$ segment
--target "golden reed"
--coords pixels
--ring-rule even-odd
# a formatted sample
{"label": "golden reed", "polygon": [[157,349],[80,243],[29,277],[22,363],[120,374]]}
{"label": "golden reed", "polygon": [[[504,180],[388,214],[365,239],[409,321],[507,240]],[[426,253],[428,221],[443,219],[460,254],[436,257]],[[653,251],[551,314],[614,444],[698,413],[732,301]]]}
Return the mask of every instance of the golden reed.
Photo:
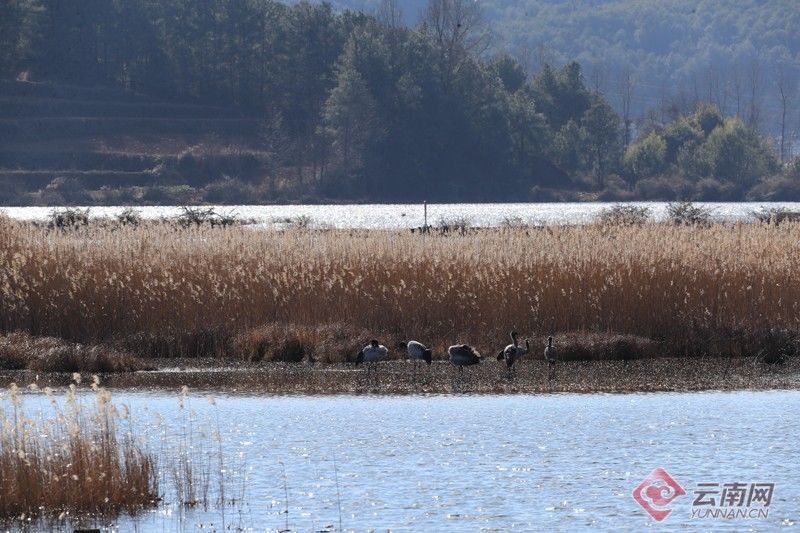
{"label": "golden reed", "polygon": [[374,335],[418,339],[431,344],[441,355],[447,343],[470,342],[489,347],[502,345],[513,326],[525,337],[570,332],[611,332],[654,339],[667,355],[748,352],[754,339],[776,329],[797,331],[800,320],[800,226],[745,224],[699,227],[653,224],[626,227],[597,225],[541,228],[488,229],[457,236],[416,235],[394,231],[262,231],[239,227],[178,229],[168,225],[148,225],[137,228],[90,227],[65,232],[6,222],[0,230],[0,330],[60,337],[79,342],[122,342],[135,348],[134,339],[145,339],[137,351],[165,355],[218,355],[235,349],[234,337],[275,324],[289,324],[297,328],[330,328],[354,331],[353,347]]}
{"label": "golden reed", "polygon": [[99,388],[95,377],[96,405],[92,408],[77,401],[75,384],[69,386],[65,401],[58,403],[49,388],[44,391],[53,402],[53,415],[32,417],[26,414],[18,389],[13,384],[8,390],[0,410],[0,518],[25,521],[27,517],[40,518],[61,514],[132,512],[156,505],[158,497],[158,475],[151,457],[137,446],[132,435],[117,431],[117,424],[127,418],[127,410],[120,412],[111,404],[109,392]]}

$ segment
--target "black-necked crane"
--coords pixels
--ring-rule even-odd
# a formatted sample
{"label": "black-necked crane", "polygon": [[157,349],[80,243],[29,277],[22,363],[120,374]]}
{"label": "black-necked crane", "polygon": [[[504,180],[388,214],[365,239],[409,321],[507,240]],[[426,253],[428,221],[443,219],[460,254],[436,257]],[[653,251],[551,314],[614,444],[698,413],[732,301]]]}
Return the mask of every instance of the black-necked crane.
{"label": "black-necked crane", "polygon": [[548,339],[548,343],[544,351],[544,355],[549,364],[553,365],[557,360],[557,350],[553,342],[553,337],[549,335]]}
{"label": "black-necked crane", "polygon": [[518,335],[516,331],[512,331],[510,334],[512,340],[512,344],[507,345],[498,355],[496,359],[505,361],[510,374],[515,369],[515,365],[517,361],[530,351],[529,339],[525,339],[525,346],[523,347],[519,345],[517,338]]}
{"label": "black-necked crane", "polygon": [[558,355],[557,350],[553,342],[553,337],[549,335],[548,339],[548,343],[544,351],[544,356],[548,363],[549,369],[549,374],[548,378],[552,380],[555,376],[555,367]]}
{"label": "black-necked crane", "polygon": [[406,342],[400,342],[398,346],[399,349],[406,350],[413,365],[414,374],[415,373],[419,362],[423,361],[429,365],[432,365],[432,351],[423,344],[415,340],[411,340]]}
{"label": "black-necked crane", "polygon": [[449,361],[455,366],[459,368],[459,375],[463,375],[463,370],[465,366],[470,366],[480,364],[481,356],[473,347],[465,344],[459,344],[448,347],[448,351]]}
{"label": "black-necked crane", "polygon": [[356,366],[364,362],[367,366],[367,374],[369,375],[374,366],[378,363],[386,360],[388,355],[388,349],[384,346],[380,344],[376,339],[371,340],[369,345],[365,346],[358,354],[356,360]]}

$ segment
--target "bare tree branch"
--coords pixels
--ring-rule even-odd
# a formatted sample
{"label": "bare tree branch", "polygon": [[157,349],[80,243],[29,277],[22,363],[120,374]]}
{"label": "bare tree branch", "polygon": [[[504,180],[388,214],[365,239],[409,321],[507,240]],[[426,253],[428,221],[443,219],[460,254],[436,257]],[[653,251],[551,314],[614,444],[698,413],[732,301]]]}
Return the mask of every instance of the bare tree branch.
{"label": "bare tree branch", "polygon": [[627,147],[631,141],[632,109],[632,104],[636,81],[634,74],[631,68],[627,66],[623,68],[618,81],[618,90],[620,101],[620,108],[623,121],[624,131],[624,146]]}
{"label": "bare tree branch", "polygon": [[760,94],[762,71],[761,65],[758,57],[754,57],[751,61],[748,70],[748,81],[750,85],[750,93],[749,112],[747,120],[748,125],[753,129],[757,129],[760,121]]}
{"label": "bare tree branch", "polygon": [[429,3],[421,15],[420,24],[421,31],[430,37],[441,50],[446,75],[450,76],[457,72],[463,61],[470,56],[481,56],[490,46],[490,32],[479,3],[474,0],[429,0]]}
{"label": "bare tree branch", "polygon": [[385,26],[392,28],[397,28],[403,26],[403,12],[399,0],[383,0],[376,13],[376,19]]}
{"label": "bare tree branch", "polygon": [[780,161],[783,162],[787,159],[786,141],[787,127],[787,115],[796,91],[796,82],[791,77],[785,62],[781,61],[776,68],[776,84],[778,91],[781,108],[780,125]]}

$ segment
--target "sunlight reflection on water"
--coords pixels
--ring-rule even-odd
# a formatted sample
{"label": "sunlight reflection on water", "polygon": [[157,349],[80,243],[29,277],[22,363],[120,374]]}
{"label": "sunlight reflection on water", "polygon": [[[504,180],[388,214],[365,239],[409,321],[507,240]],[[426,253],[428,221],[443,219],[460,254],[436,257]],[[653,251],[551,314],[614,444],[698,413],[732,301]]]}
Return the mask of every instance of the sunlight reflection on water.
{"label": "sunlight reflection on water", "polygon": [[[285,527],[286,486],[289,507],[288,524],[293,531],[338,530],[339,512],[345,530],[407,531],[608,530],[639,531],[653,523],[631,497],[631,490],[656,467],[664,467],[687,490],[687,495],[673,503],[673,514],[658,526],[659,530],[676,531],[694,526],[703,529],[773,529],[800,520],[800,462],[796,449],[800,392],[793,391],[693,393],[478,396],[276,396],[214,395],[190,393],[183,412],[177,406],[177,395],[160,392],[114,392],[113,402],[130,406],[136,435],[153,451],[165,454],[179,437],[188,411],[196,412],[195,430],[198,436],[219,428],[222,435],[224,460],[233,498],[244,491],[245,503],[225,509],[225,526],[272,532]],[[690,521],[693,484],[701,482],[765,481],[777,483],[768,521]],[[117,523],[121,530],[220,530],[224,516],[217,508],[180,513],[167,499],[167,504],[157,511]],[[52,409],[42,394],[25,393],[27,412]],[[215,450],[209,449],[209,461],[215,465]]]}
{"label": "sunlight reflection on water", "polygon": [[[299,217],[308,217],[313,225],[343,228],[387,228],[398,229],[419,227],[423,225],[423,205],[413,204],[310,205],[238,206],[215,206],[216,212],[230,214],[243,219],[252,220],[261,225],[281,227],[287,220]],[[473,226],[499,226],[507,219],[519,223],[540,225],[547,224],[575,224],[592,222],[601,210],[616,204],[610,203],[517,203],[495,204],[428,204],[428,224],[435,225],[441,220],[450,222],[464,218]],[[714,219],[721,221],[752,220],[752,214],[763,206],[784,208],[790,211],[800,211],[800,203],[735,202],[719,203],[697,202],[712,210]],[[45,220],[53,208],[47,207],[6,207],[0,209],[13,218],[24,220]],[[145,206],[136,208],[144,218],[153,219],[176,216],[182,211],[178,206]],[[90,207],[90,215],[94,217],[112,217],[121,212],[125,207]],[[663,202],[639,202],[633,204],[650,207],[654,219],[664,219],[667,203]]]}

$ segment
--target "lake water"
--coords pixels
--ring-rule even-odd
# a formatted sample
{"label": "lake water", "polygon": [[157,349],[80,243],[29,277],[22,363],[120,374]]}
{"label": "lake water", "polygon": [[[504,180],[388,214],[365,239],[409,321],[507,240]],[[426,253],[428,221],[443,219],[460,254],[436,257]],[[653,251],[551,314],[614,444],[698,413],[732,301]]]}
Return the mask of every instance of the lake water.
{"label": "lake water", "polygon": [[[215,395],[213,405],[210,396],[190,393],[182,409],[178,407],[177,395],[160,392],[114,393],[114,403],[130,405],[135,433],[154,451],[175,449],[192,411],[196,445],[203,440],[202,434],[219,429],[222,436],[224,463],[229,483],[226,497],[244,498],[244,504],[182,513],[174,504],[169,481],[164,481],[165,503],[160,509],[115,524],[123,531],[208,531],[228,529],[254,531],[290,531],[338,531],[340,520],[345,531],[622,531],[737,530],[779,530],[800,523],[800,456],[797,452],[800,391],[695,393],[478,396],[336,396],[332,397]],[[768,519],[690,519],[696,483],[774,482],[775,486]],[[671,503],[672,514],[657,525],[631,497],[632,490],[656,467],[663,467],[687,492]],[[25,393],[28,411],[51,409],[43,394]],[[208,439],[212,465],[217,444]]]}
{"label": "lake water", "polygon": [[[215,211],[250,220],[261,225],[280,227],[288,218],[307,217],[313,225],[343,228],[390,228],[397,229],[419,227],[424,224],[424,209],[422,204],[361,204],[357,205],[281,205],[259,206],[214,206]],[[519,203],[497,204],[428,204],[428,224],[436,224],[440,221],[468,220],[472,226],[497,226],[508,220],[530,224],[577,224],[592,222],[602,210],[616,204],[614,203]],[[752,214],[763,206],[773,208],[781,207],[793,211],[800,211],[800,203],[787,202],[777,203],[701,203],[696,204],[710,208],[715,219],[721,221],[753,220]],[[48,207],[7,207],[0,209],[13,218],[24,220],[45,220],[53,209]],[[182,209],[177,206],[137,207],[144,218],[153,219],[178,215]],[[667,202],[638,202],[633,204],[651,208],[654,220],[665,218]],[[97,217],[112,217],[122,211],[125,207],[92,207],[89,215]]]}

